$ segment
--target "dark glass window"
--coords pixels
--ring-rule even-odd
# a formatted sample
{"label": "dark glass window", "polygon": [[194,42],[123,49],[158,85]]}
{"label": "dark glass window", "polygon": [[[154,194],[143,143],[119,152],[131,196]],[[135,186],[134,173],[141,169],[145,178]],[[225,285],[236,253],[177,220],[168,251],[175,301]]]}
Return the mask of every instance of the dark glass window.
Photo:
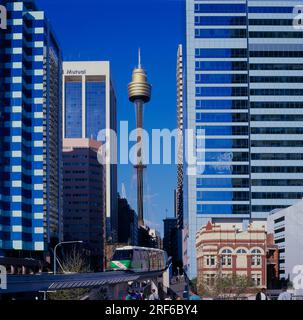
{"label": "dark glass window", "polygon": [[244,4],[195,4],[195,13],[245,13],[246,11],[246,5]]}
{"label": "dark glass window", "polygon": [[196,108],[199,109],[247,109],[248,107],[248,100],[196,100]]}
{"label": "dark glass window", "polygon": [[247,34],[246,29],[195,29],[195,37],[198,38],[246,38]]}
{"label": "dark glass window", "polygon": [[[218,49],[199,48],[195,49],[195,57],[198,58],[246,58],[247,56],[247,49]],[[214,17],[210,17],[211,19]]]}
{"label": "dark glass window", "polygon": [[222,25],[245,25],[245,27],[247,22],[246,16],[237,17],[231,16],[230,17],[226,16],[210,16],[212,17],[204,16],[195,16],[195,24],[196,26],[200,26],[215,25],[215,26]]}
{"label": "dark glass window", "polygon": [[116,250],[112,259],[113,260],[131,260],[133,256],[133,250]]}

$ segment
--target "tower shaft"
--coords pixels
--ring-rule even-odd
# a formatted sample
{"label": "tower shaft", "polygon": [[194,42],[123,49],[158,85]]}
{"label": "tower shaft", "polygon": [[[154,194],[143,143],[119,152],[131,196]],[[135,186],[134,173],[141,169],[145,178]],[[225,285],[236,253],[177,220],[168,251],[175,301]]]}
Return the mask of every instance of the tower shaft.
{"label": "tower shaft", "polygon": [[137,146],[136,163],[135,168],[137,172],[137,204],[138,222],[139,226],[144,226],[144,217],[143,211],[144,213],[143,199],[144,177],[144,170],[146,167],[142,164],[144,163],[143,158],[143,139],[142,135],[143,125],[143,110],[144,102],[138,99],[135,102],[136,114],[137,140]]}

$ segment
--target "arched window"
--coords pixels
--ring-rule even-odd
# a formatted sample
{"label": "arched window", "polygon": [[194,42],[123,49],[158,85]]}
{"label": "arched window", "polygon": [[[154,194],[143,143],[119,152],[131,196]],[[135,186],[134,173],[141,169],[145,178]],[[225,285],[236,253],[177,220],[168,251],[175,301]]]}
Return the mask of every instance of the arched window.
{"label": "arched window", "polygon": [[232,250],[228,249],[224,249],[223,251],[222,249],[221,256],[222,254],[221,258],[221,262],[222,266],[229,267],[232,265]]}
{"label": "arched window", "polygon": [[251,251],[252,255],[252,266],[261,266],[262,262],[262,254],[261,250],[257,249],[255,249]]}
{"label": "arched window", "polygon": [[223,249],[225,250],[222,250],[221,254],[232,254],[232,250],[228,249]]}
{"label": "arched window", "polygon": [[244,249],[239,249],[235,252],[238,254],[247,254],[247,251]]}

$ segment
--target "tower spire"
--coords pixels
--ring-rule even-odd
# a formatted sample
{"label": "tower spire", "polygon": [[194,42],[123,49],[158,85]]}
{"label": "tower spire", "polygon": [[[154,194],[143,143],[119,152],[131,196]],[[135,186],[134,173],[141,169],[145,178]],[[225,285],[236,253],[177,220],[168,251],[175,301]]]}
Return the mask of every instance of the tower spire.
{"label": "tower spire", "polygon": [[138,48],[138,68],[141,69],[141,50],[142,49]]}

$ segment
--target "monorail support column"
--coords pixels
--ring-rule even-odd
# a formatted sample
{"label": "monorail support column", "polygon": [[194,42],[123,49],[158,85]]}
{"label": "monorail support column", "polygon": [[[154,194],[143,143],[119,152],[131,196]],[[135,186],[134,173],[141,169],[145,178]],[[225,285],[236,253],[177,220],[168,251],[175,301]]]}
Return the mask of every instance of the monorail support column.
{"label": "monorail support column", "polygon": [[109,286],[108,289],[108,295],[111,300],[121,300],[123,296],[126,296],[127,294],[128,284],[126,283],[117,283],[119,284],[114,284]]}
{"label": "monorail support column", "polygon": [[167,267],[166,271],[163,272],[163,277],[162,275],[163,283],[163,290],[167,295],[168,291],[169,287],[170,289],[170,269],[168,268]]}
{"label": "monorail support column", "polygon": [[151,290],[155,289],[153,290],[155,290],[157,294],[159,294],[158,283],[158,278],[153,278],[155,279],[151,279]]}

